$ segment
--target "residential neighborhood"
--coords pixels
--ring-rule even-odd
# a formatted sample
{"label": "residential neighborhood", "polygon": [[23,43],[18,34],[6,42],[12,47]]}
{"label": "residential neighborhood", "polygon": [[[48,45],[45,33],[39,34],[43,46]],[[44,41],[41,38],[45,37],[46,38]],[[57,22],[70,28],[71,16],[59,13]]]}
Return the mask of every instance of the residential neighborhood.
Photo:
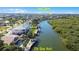
{"label": "residential neighborhood", "polygon": [[[79,12],[79,8],[65,7],[54,7],[46,8],[32,7],[34,8],[30,7],[13,7],[15,8],[9,7],[5,8],[5,7],[0,9],[0,51],[79,51],[79,14],[76,12]],[[68,13],[72,11],[74,13]],[[21,12],[22,11],[24,12]]]}
{"label": "residential neighborhood", "polygon": [[[2,20],[0,20],[1,23],[0,24],[1,27],[2,27],[2,31],[0,27],[0,34],[3,36],[0,36],[0,38],[3,41],[4,44],[8,44],[8,45],[14,44],[15,46],[22,48],[22,50],[30,50],[32,46],[38,40],[35,38],[35,36],[40,31],[39,28],[37,28],[38,26],[36,25],[33,26],[34,23],[32,22],[33,20],[32,18],[31,19],[29,19],[29,16],[28,19],[24,18],[22,19],[22,20],[21,19],[20,20],[16,18],[21,17],[19,16],[15,18],[15,17],[13,18],[13,16],[12,17],[10,17],[11,15],[8,17],[8,19],[6,19],[7,16],[5,17],[5,19]],[[10,17],[10,20],[9,20],[9,17]],[[30,46],[27,48],[27,46]],[[12,23],[10,23],[11,21]],[[34,42],[32,43],[32,41]],[[25,19],[23,20],[23,19]],[[14,21],[12,22],[12,21]],[[15,22],[13,23],[13,22]],[[16,24],[18,24],[16,25]],[[8,27],[6,28],[6,27]],[[32,30],[32,29],[34,29]],[[32,34],[30,35],[30,34]],[[27,41],[27,40],[29,40]],[[25,43],[25,42],[27,42]],[[12,19],[13,18],[13,19]],[[38,18],[37,18],[38,19]],[[5,19],[6,19],[6,20]],[[3,28],[4,27],[4,28]],[[25,44],[26,44],[26,45]],[[24,46],[25,45],[25,46]]]}

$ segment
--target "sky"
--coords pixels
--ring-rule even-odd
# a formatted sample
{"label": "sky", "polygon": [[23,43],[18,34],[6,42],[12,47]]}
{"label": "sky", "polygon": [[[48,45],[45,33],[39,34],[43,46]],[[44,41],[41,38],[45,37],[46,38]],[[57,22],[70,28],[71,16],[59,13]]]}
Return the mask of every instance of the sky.
{"label": "sky", "polygon": [[36,13],[40,14],[43,13],[56,14],[79,14],[79,7],[0,7],[0,13]]}

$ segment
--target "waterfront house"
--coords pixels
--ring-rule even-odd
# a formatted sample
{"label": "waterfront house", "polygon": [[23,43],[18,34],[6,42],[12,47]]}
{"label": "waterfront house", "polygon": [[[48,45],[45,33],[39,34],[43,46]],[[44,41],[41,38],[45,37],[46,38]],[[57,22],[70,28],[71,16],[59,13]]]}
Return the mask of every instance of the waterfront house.
{"label": "waterfront house", "polygon": [[17,35],[8,35],[4,36],[0,39],[4,41],[4,43],[8,44],[8,45],[12,43],[16,43],[18,40],[19,36]]}
{"label": "waterfront house", "polygon": [[16,35],[20,35],[25,33],[28,32],[29,28],[29,25],[24,24],[20,26],[15,28],[12,30],[12,34]]}

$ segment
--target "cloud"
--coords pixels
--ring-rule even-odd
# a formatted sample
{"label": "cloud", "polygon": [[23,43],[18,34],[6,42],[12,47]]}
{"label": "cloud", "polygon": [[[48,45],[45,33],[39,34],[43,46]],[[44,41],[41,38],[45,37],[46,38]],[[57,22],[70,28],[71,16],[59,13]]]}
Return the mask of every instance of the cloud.
{"label": "cloud", "polygon": [[30,12],[24,9],[16,9],[10,8],[12,9],[7,9],[7,11],[5,12],[10,13],[26,13]]}
{"label": "cloud", "polygon": [[6,8],[8,9],[4,9],[4,13],[25,13],[36,14],[34,13],[40,14],[42,14],[45,13],[43,14],[48,13],[53,13],[49,11],[36,11],[38,10],[34,11],[25,9],[17,8]]}
{"label": "cloud", "polygon": [[27,11],[25,10],[19,9],[15,9],[14,13],[27,13]]}

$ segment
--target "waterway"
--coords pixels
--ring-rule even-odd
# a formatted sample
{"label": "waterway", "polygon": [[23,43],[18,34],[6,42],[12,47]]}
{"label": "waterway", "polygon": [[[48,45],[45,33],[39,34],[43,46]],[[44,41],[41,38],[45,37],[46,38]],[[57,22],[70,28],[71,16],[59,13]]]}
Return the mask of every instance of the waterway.
{"label": "waterway", "polygon": [[39,37],[38,35],[39,40],[38,45],[37,43],[33,49],[34,51],[36,47],[36,50],[38,47],[38,50],[44,50],[45,49],[46,51],[46,48],[50,48],[47,50],[51,50],[52,48],[52,51],[67,51],[68,50],[64,44],[63,43],[61,39],[60,40],[58,35],[54,30],[53,28],[52,30],[52,27],[48,22],[47,20],[45,21],[40,22],[39,26],[41,27],[41,31]]}

